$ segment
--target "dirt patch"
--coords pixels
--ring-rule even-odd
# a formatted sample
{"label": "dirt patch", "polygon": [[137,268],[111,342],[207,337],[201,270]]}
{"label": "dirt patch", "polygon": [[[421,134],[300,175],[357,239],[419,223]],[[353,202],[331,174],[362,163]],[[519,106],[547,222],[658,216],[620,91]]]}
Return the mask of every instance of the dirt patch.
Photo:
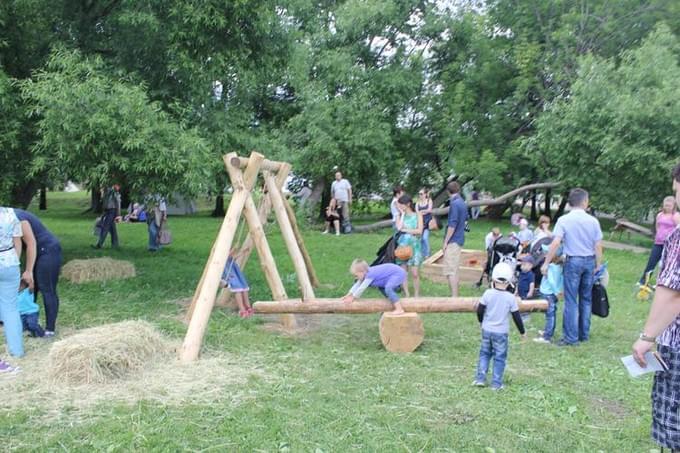
{"label": "dirt patch", "polygon": [[616,418],[621,419],[625,418],[630,412],[622,403],[617,401],[601,397],[595,397],[591,399],[591,403],[594,407],[599,408],[611,414]]}

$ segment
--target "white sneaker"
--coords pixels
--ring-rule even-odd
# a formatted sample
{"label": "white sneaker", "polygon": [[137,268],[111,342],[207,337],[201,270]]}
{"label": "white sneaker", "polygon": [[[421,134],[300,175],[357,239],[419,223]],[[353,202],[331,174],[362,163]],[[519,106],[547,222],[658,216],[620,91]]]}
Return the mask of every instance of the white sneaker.
{"label": "white sneaker", "polygon": [[541,337],[534,338],[533,341],[537,343],[546,344],[550,344],[551,342],[552,341],[548,340],[541,336]]}
{"label": "white sneaker", "polygon": [[335,233],[336,236],[340,236],[340,233],[338,232]]}
{"label": "white sneaker", "polygon": [[327,232],[329,231],[324,231],[320,234],[324,234],[324,235],[329,233]]}
{"label": "white sneaker", "polygon": [[475,380],[472,385],[476,387],[485,387],[486,385],[486,383],[481,381]]}

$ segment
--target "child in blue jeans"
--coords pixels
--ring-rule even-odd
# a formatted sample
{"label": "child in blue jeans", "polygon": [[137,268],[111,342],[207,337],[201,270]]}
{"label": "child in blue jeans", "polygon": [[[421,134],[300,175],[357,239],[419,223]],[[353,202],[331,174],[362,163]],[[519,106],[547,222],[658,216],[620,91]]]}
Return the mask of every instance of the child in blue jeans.
{"label": "child in blue jeans", "polygon": [[405,313],[397,292],[406,280],[407,274],[403,268],[395,264],[388,263],[369,267],[368,263],[363,260],[355,259],[350,268],[350,273],[356,277],[357,281],[352,287],[347,295],[343,297],[343,302],[350,303],[360,297],[363,292],[370,286],[377,288],[387,297],[394,307],[392,314],[399,315]]}
{"label": "child in blue jeans", "polygon": [[18,309],[20,314],[24,332],[25,330],[29,331],[31,336],[36,337],[45,337],[45,332],[39,323],[39,306],[34,302],[35,298],[35,294],[31,293],[25,282],[22,280],[20,284],[19,292],[17,300]]}
{"label": "child in blue jeans", "polygon": [[492,275],[493,287],[485,291],[477,307],[477,316],[482,328],[482,340],[474,386],[482,387],[486,385],[486,377],[492,356],[494,361],[493,366],[491,389],[498,390],[503,389],[503,375],[506,363],[508,347],[509,327],[509,320],[510,314],[523,339],[527,338],[525,330],[519,311],[516,296],[506,290],[513,279],[514,270],[508,263],[499,263],[493,268]]}
{"label": "child in blue jeans", "polygon": [[[542,298],[548,300],[548,308],[546,312],[546,322],[544,330],[539,330],[539,336],[533,340],[538,343],[550,344],[554,334],[556,322],[556,313],[559,294],[563,292],[563,259],[559,250],[552,261],[548,266],[548,270],[545,276],[542,278],[539,290]],[[548,248],[544,245],[544,249]]]}

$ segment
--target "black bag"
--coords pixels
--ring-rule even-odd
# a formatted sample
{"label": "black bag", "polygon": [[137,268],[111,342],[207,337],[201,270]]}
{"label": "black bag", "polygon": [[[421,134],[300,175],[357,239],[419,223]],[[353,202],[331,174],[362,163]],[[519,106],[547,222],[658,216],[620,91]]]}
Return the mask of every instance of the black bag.
{"label": "black bag", "polygon": [[600,317],[604,318],[608,317],[609,313],[609,305],[607,292],[605,287],[599,282],[594,283],[592,289],[592,314]]}

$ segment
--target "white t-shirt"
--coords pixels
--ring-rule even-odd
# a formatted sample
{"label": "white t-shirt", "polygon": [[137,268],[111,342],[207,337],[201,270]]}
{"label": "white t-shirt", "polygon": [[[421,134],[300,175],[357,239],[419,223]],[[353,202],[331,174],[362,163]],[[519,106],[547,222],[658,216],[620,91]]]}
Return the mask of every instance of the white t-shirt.
{"label": "white t-shirt", "polygon": [[481,305],[486,305],[486,308],[482,324],[482,329],[494,333],[506,334],[509,333],[509,318],[511,313],[519,310],[515,297],[512,293],[491,288],[486,290],[480,301]]}
{"label": "white t-shirt", "polygon": [[351,189],[351,185],[348,180],[343,178],[339,181],[333,181],[331,188],[331,195],[339,202],[349,202],[349,192]]}

